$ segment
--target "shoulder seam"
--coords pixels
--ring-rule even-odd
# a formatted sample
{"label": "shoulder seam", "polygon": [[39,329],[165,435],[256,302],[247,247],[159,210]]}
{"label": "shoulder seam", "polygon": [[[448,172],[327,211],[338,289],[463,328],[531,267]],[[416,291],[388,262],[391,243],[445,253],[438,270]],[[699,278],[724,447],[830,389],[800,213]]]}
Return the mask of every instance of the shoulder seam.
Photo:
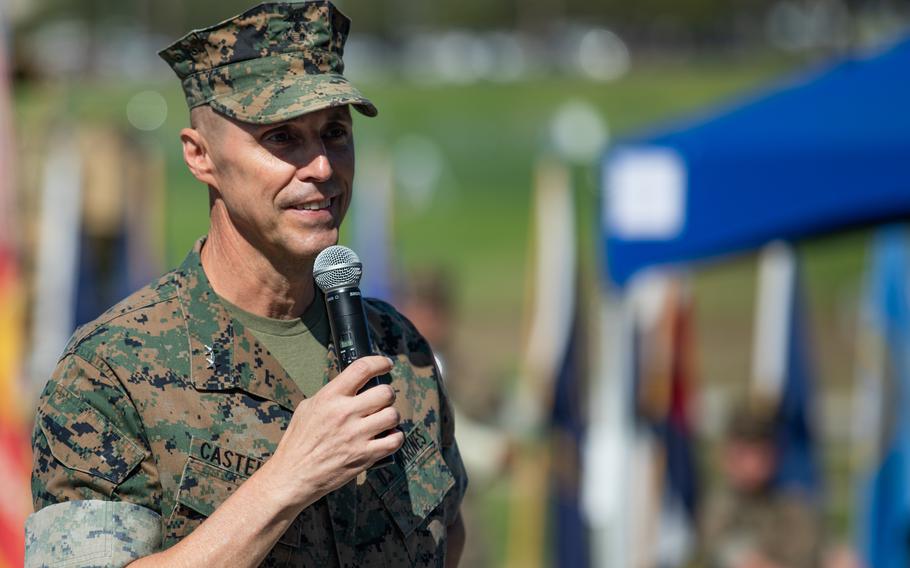
{"label": "shoulder seam", "polygon": [[93,352],[90,354],[85,353],[75,348],[72,352],[67,354],[82,360],[87,364],[93,367],[105,378],[112,382],[112,377],[116,376],[109,364],[104,359]]}
{"label": "shoulder seam", "polygon": [[177,297],[177,291],[171,291],[171,292],[158,298],[153,301],[145,302],[139,305],[132,307],[126,311],[115,314],[105,319],[96,320],[90,324],[92,328],[86,329],[81,328],[75,332],[81,336],[70,345],[61,357],[61,359],[67,355],[74,354],[78,349],[92,334],[95,329],[108,324],[118,319],[141,310],[149,308],[156,305],[170,301]]}

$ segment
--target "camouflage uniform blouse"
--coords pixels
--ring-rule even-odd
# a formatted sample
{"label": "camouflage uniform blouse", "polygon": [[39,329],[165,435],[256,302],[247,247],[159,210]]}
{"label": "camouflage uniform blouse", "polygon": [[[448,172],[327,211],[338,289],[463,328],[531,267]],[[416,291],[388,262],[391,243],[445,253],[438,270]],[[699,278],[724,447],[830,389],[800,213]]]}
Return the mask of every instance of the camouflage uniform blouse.
{"label": "camouflage uniform blouse", "polygon": [[[134,294],[74,334],[41,398],[33,437],[34,459],[32,490],[36,512],[27,523],[27,565],[119,566],[178,542],[202,522],[274,452],[303,393],[256,338],[228,315],[203,273],[199,255],[201,240],[179,268]],[[406,438],[393,466],[369,471],[304,510],[266,558],[265,566],[443,566],[447,528],[456,518],[467,481],[455,439],[452,413],[428,345],[407,320],[382,301],[367,300],[368,317],[377,348],[396,362],[391,375]],[[332,349],[327,353],[325,374],[329,380],[338,373]]]}

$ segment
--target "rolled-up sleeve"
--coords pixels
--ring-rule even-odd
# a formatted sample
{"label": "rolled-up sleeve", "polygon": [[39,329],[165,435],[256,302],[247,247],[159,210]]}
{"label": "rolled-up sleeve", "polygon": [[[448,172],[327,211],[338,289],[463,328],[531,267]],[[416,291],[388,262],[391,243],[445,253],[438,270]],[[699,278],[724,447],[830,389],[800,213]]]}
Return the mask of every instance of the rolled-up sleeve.
{"label": "rolled-up sleeve", "polygon": [[44,508],[30,516],[26,523],[26,568],[91,567],[122,567],[139,558],[150,555],[158,550],[162,539],[161,519],[158,514],[144,507],[130,503],[98,500],[81,500],[61,503]]}

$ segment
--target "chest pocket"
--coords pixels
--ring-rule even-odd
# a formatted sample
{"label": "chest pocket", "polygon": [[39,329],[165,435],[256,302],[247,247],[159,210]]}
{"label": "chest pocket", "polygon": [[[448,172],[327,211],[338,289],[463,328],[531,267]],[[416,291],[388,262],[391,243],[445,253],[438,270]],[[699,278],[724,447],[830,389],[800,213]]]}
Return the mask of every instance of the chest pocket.
{"label": "chest pocket", "polygon": [[[246,475],[222,468],[190,455],[187,460],[180,481],[174,509],[168,520],[165,540],[168,547],[187,536],[219,507],[248,479]],[[301,537],[301,519],[298,517],[281,538],[267,560],[266,565],[285,565],[280,559],[290,559],[293,555],[293,551],[300,547]]]}
{"label": "chest pocket", "polygon": [[[404,540],[411,563],[423,565],[421,558],[443,558],[444,554],[438,549],[445,541],[444,512],[440,507],[446,494],[454,485],[454,477],[445,462],[437,445],[419,424],[409,434],[402,448],[396,456],[396,464],[387,467],[369,471],[367,478],[382,507],[394,523]],[[388,538],[390,532],[383,522],[358,523],[355,539],[360,545],[373,544]]]}

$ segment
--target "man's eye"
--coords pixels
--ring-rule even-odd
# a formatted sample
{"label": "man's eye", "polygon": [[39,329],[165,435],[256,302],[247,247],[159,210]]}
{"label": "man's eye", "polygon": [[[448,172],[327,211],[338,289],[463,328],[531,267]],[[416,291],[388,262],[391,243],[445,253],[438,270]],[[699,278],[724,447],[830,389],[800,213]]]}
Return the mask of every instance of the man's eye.
{"label": "man's eye", "polygon": [[326,130],[324,136],[328,139],[339,139],[347,137],[348,132],[346,128],[342,126],[333,126]]}
{"label": "man's eye", "polygon": [[286,143],[292,140],[291,136],[288,132],[283,130],[279,130],[267,134],[264,139],[269,142],[281,144],[282,143]]}

